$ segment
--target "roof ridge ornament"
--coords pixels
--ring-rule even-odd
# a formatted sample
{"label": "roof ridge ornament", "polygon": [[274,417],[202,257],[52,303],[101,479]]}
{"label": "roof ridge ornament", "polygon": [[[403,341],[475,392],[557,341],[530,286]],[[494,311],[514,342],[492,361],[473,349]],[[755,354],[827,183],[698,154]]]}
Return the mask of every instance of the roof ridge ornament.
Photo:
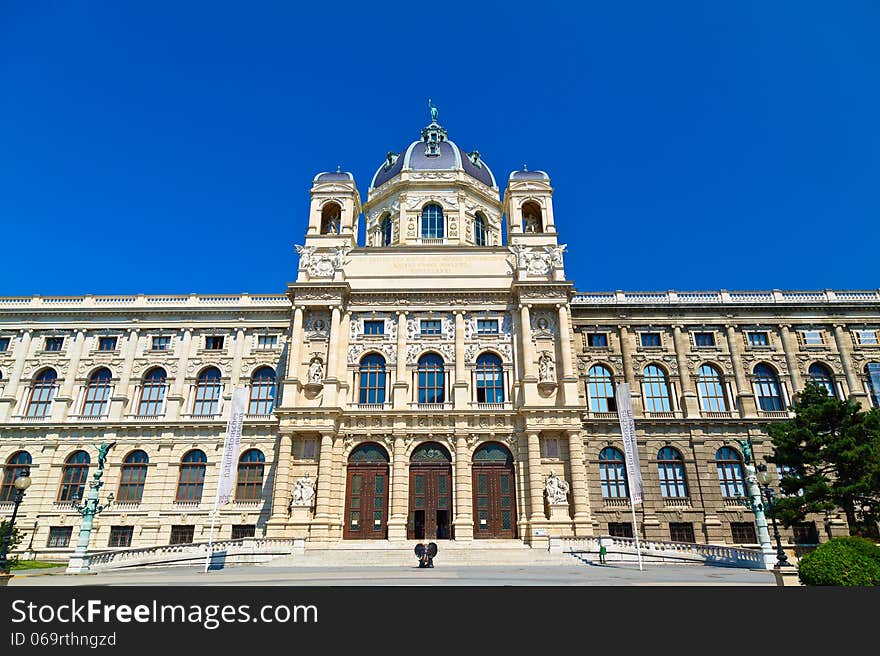
{"label": "roof ridge ornament", "polygon": [[437,122],[438,114],[437,108],[429,97],[428,102],[431,118],[431,123],[421,130],[421,138],[425,143],[425,155],[431,157],[440,156],[440,143],[447,140],[447,131]]}

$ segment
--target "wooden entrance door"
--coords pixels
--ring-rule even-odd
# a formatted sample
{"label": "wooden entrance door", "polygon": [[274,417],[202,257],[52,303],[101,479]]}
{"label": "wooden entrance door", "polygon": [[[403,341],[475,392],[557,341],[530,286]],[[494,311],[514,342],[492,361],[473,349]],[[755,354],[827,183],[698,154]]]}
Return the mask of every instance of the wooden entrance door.
{"label": "wooden entrance door", "polygon": [[451,539],[452,518],[451,465],[410,465],[410,486],[409,517],[407,535],[409,539],[427,540],[442,539]]}
{"label": "wooden entrance door", "polygon": [[512,467],[503,465],[475,465],[472,474],[474,513],[474,538],[516,538],[516,513],[514,481],[514,472]]}
{"label": "wooden entrance door", "polygon": [[347,475],[345,513],[343,539],[385,539],[387,535],[388,481],[388,464],[360,465],[349,465]]}

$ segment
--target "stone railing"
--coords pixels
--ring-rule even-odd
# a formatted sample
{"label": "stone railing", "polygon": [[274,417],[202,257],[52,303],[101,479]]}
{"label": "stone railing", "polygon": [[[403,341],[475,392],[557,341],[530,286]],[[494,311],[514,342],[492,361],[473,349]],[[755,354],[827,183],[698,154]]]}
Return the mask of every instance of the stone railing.
{"label": "stone railing", "polygon": [[0,308],[24,308],[28,309],[51,308],[105,308],[109,306],[122,306],[129,308],[180,307],[216,307],[223,306],[246,307],[289,306],[290,302],[287,296],[282,294],[240,294],[206,295],[195,294],[181,295],[150,295],[139,294],[131,295],[97,296],[92,295],[55,297],[38,296],[22,297],[0,297]]}
{"label": "stone railing", "polygon": [[572,305],[647,305],[660,304],[683,305],[706,304],[750,304],[783,303],[787,304],[844,303],[877,303],[880,299],[880,290],[846,290],[784,291],[780,290],[762,291],[744,291],[736,292],[724,290],[714,291],[680,292],[673,291],[663,292],[627,292],[618,290],[614,292],[598,292],[576,293],[572,300]]}
{"label": "stone railing", "polygon": [[[688,563],[754,569],[766,569],[765,561],[762,551],[729,546],[650,540],[639,540],[643,562],[659,563]],[[607,550],[607,561],[637,563],[638,557],[634,538],[605,536],[579,538],[551,537],[548,550],[563,553],[568,553],[582,561],[597,561],[600,546],[604,545]]]}
{"label": "stone railing", "polygon": [[[202,542],[129,549],[111,550],[89,554],[89,567],[93,570],[151,566],[180,566],[204,563],[208,553],[208,542]],[[288,555],[301,551],[300,541],[289,539],[257,538],[242,538],[244,539],[214,541],[212,549],[212,565],[221,565],[229,561],[240,563],[251,563],[264,562],[279,556]]]}

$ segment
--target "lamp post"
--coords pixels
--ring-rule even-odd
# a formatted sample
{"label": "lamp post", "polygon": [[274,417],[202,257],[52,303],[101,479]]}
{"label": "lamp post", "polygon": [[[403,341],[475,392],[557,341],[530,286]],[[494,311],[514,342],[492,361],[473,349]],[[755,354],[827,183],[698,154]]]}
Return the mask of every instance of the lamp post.
{"label": "lamp post", "polygon": [[19,507],[27,490],[31,484],[30,473],[29,467],[25,467],[13,483],[16,492],[13,501],[14,506],[12,515],[8,527],[8,531],[2,536],[2,544],[0,544],[0,576],[9,576],[9,567],[7,557],[8,546],[13,534],[15,522]]}
{"label": "lamp post", "polygon": [[[74,508],[83,518],[75,552],[70,558],[66,572],[76,574],[84,574],[90,572],[88,550],[94,517],[112,504],[114,495],[111,491],[105,505],[98,505],[99,491],[104,483],[101,479],[103,475],[107,452],[114,446],[115,442],[111,444],[102,443],[99,448],[98,469],[93,475],[94,480],[89,482],[90,490],[85,504],[75,503]],[[77,500],[81,499],[81,493]]]}
{"label": "lamp post", "polygon": [[753,460],[751,442],[747,440],[738,440],[743,450],[745,470],[745,481],[748,494],[747,505],[754,512],[758,539],[763,557],[765,569],[771,569],[773,565],[774,555],[759,487],[756,474],[756,470]]}
{"label": "lamp post", "polygon": [[775,516],[775,494],[770,486],[772,478],[765,464],[758,465],[757,477],[762,487],[762,490],[767,502],[767,506],[769,511],[773,528],[773,533],[777,548],[777,560],[775,567],[791,566],[781,544],[781,538]]}

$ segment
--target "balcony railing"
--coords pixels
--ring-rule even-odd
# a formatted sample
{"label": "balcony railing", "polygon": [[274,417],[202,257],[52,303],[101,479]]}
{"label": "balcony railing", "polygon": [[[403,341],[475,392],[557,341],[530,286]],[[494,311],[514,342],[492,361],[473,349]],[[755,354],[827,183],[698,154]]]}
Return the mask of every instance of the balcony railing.
{"label": "balcony railing", "polygon": [[27,416],[17,415],[12,417],[13,420],[22,423],[41,423],[49,421],[51,418],[51,414],[40,416]]}
{"label": "balcony railing", "polygon": [[486,402],[477,402],[470,405],[479,410],[492,410],[497,411],[508,410],[512,409],[512,404],[507,402],[498,402],[494,403]]}
{"label": "balcony railing", "polygon": [[732,508],[748,508],[748,502],[746,497],[725,497],[723,501],[725,507]]}
{"label": "balcony railing", "polygon": [[759,416],[763,417],[772,418],[788,418],[792,415],[787,411],[759,411]]}
{"label": "balcony railing", "polygon": [[452,408],[450,403],[441,402],[439,403],[418,403],[410,404],[414,407],[412,408],[423,411],[440,411]]}
{"label": "balcony railing", "polygon": [[442,245],[446,242],[444,238],[421,238],[420,243],[424,245]]}
{"label": "balcony railing", "polygon": [[354,403],[349,405],[353,408],[359,410],[376,411],[380,411],[391,408],[392,403]]}
{"label": "balcony railing", "polygon": [[664,506],[668,508],[689,508],[691,505],[691,499],[688,497],[665,497],[664,500]]}
{"label": "balcony railing", "polygon": [[652,411],[654,412],[645,411],[644,415],[648,418],[654,418],[671,419],[679,417],[680,413],[676,411]]}
{"label": "balcony railing", "polygon": [[701,414],[702,417],[707,418],[732,418],[734,414],[730,411],[703,411]]}
{"label": "balcony railing", "polygon": [[603,505],[607,507],[630,507],[630,499],[627,497],[607,497],[603,499]]}
{"label": "balcony railing", "polygon": [[165,418],[165,414],[164,412],[160,414],[128,415],[127,416],[128,420],[141,421],[157,421]]}
{"label": "balcony railing", "polygon": [[611,419],[618,420],[618,414],[616,411],[600,412],[595,412],[592,411],[585,413],[584,418],[589,419]]}

